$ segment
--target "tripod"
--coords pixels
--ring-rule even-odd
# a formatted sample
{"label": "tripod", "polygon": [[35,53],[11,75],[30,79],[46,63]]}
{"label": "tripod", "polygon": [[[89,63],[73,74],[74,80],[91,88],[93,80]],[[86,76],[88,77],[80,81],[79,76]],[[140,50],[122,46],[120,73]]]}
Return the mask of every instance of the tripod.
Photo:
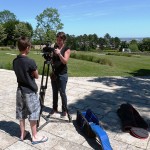
{"label": "tripod", "polygon": [[[52,64],[51,59],[49,60],[50,59],[46,60],[45,59],[42,72],[42,76],[40,90],[40,94],[39,92],[40,97],[39,97],[41,108],[40,112],[40,116],[46,120],[46,123],[39,127],[40,119],[39,117],[39,120],[37,122],[37,128],[38,126],[37,130],[39,131],[41,129],[50,122],[49,117],[46,116],[42,114],[42,113],[44,106],[44,102],[47,86],[48,80],[50,68],[50,64],[53,72],[54,72],[54,68]],[[72,122],[72,118],[70,114],[69,113],[67,106],[65,104],[65,108],[68,116],[69,122]],[[44,82],[44,75],[46,74],[45,85]],[[61,92],[61,89],[58,90]],[[58,83],[57,81],[57,85],[58,87]]]}

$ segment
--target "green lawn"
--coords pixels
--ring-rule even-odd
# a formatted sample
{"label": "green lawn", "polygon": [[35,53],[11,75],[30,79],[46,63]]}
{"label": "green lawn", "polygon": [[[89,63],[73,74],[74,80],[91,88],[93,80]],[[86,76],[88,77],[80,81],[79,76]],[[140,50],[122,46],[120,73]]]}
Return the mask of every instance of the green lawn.
{"label": "green lawn", "polygon": [[[106,55],[102,55],[95,53],[85,53],[91,55],[95,55],[102,58],[106,58],[110,60],[112,62],[113,66],[105,65],[103,65],[96,63],[70,58],[68,65],[68,68],[69,76],[79,77],[83,77],[98,76],[98,77],[103,76],[150,76],[150,56],[134,56],[134,55],[131,57],[122,56]],[[10,55],[10,53],[13,54],[17,54],[19,53],[15,50],[10,50],[12,51],[0,51],[0,68],[8,69],[12,69],[12,62],[16,55]],[[43,58],[41,54],[37,54],[37,52],[35,51],[31,51],[29,55],[29,57],[33,58],[36,62],[38,66],[39,73],[43,72],[42,71],[43,65],[45,59]]]}

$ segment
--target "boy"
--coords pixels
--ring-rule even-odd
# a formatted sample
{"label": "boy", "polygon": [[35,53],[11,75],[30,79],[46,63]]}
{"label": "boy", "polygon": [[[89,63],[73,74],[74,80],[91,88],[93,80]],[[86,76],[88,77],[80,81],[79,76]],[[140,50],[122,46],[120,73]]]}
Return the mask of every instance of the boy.
{"label": "boy", "polygon": [[28,52],[29,53],[31,46],[31,44],[28,38],[24,37],[20,37],[18,41],[18,48],[20,53],[13,61],[13,68],[15,72],[17,78],[18,86],[16,94],[16,119],[19,119],[20,123],[20,127],[21,133],[20,140],[23,141],[27,136],[29,132],[25,130],[25,119],[28,118],[30,123],[32,134],[32,144],[36,144],[40,143],[45,142],[49,139],[48,138],[44,136],[42,137],[37,136],[37,129],[36,131],[37,125],[37,120],[39,120],[40,110],[40,101],[39,101],[37,93],[38,89],[35,79],[38,79],[38,74],[37,67],[35,61],[27,57]]}

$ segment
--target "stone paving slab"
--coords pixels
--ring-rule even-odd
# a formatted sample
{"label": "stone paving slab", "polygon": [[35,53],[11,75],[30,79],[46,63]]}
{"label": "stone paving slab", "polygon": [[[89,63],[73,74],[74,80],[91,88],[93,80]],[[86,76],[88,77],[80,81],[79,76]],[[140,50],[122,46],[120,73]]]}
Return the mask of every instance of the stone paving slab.
{"label": "stone paving slab", "polygon": [[[145,120],[150,124],[150,77],[107,77],[79,77],[69,77],[67,88],[68,102],[68,106],[73,119],[73,123],[68,123],[68,119],[67,117],[64,119],[60,118],[60,113],[54,115],[46,125],[39,132],[39,134],[43,134],[49,137],[48,142],[35,145],[31,145],[31,136],[23,142],[18,141],[19,133],[19,122],[15,118],[15,98],[16,90],[17,86],[16,79],[14,72],[9,70],[0,69],[0,150],[20,150],[20,148],[23,150],[50,150],[91,150],[89,149],[99,150],[101,149],[98,138],[92,139],[88,138],[81,132],[79,130],[76,124],[76,110],[84,111],[90,107],[94,112],[99,117],[100,123],[107,133],[113,150],[150,150],[150,136],[144,140],[138,139],[132,136],[128,133],[122,132],[121,127],[121,123],[119,118],[116,112],[120,105],[127,102],[131,103],[138,111]],[[42,114],[47,115],[51,109],[52,105],[52,91],[51,86],[49,81],[48,86],[46,92],[44,105],[45,103],[45,107]],[[30,131],[30,128],[28,120],[26,120],[26,129]],[[41,82],[41,75],[40,78],[36,81],[40,89]],[[59,96],[59,112],[61,112],[61,100]],[[44,125],[45,121],[42,117],[39,125]]]}

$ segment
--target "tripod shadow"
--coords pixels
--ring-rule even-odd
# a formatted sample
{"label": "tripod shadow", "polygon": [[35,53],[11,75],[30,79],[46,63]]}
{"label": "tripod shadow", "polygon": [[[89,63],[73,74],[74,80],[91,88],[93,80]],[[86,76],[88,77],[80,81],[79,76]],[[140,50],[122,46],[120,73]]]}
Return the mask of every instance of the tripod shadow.
{"label": "tripod shadow", "polygon": [[[57,115],[57,116],[50,115],[49,113],[51,112],[52,108],[45,106],[43,106],[41,116],[39,116],[45,120],[45,122],[44,123],[39,125],[37,130],[39,131],[40,130],[46,126],[47,124],[52,123],[60,122],[64,123],[68,123],[69,122],[67,118],[67,121],[66,118],[59,117],[61,116],[61,113],[62,112],[58,112]],[[48,114],[45,115],[46,112]],[[58,116],[59,114],[60,116]],[[43,113],[44,112],[44,115]]]}
{"label": "tripod shadow", "polygon": [[[49,115],[49,113],[52,111],[52,108],[45,106],[42,108],[42,112],[47,113],[48,115],[46,115],[50,117],[48,118],[50,118],[62,121],[63,122],[67,122],[69,121],[62,119],[64,118],[59,117],[61,118],[56,117],[58,118],[54,117],[52,116],[54,115]],[[59,114],[61,117],[61,112],[59,111],[56,113]],[[53,122],[54,122],[54,121],[53,120]]]}
{"label": "tripod shadow", "polygon": [[[42,112],[47,113],[49,116],[49,114],[52,110],[52,108],[45,106],[42,108]],[[56,113],[61,115],[61,112],[58,112]]]}
{"label": "tripod shadow", "polygon": [[102,150],[102,148],[100,142],[95,138],[90,138],[85,135],[86,134],[82,132],[84,131],[81,131],[78,125],[77,126],[76,120],[72,120],[74,121],[72,122],[75,128],[78,133],[79,134],[85,138],[88,143],[93,149],[98,150]]}
{"label": "tripod shadow", "polygon": [[42,112],[51,113],[49,112],[53,109],[44,105],[43,109],[42,107]]}

